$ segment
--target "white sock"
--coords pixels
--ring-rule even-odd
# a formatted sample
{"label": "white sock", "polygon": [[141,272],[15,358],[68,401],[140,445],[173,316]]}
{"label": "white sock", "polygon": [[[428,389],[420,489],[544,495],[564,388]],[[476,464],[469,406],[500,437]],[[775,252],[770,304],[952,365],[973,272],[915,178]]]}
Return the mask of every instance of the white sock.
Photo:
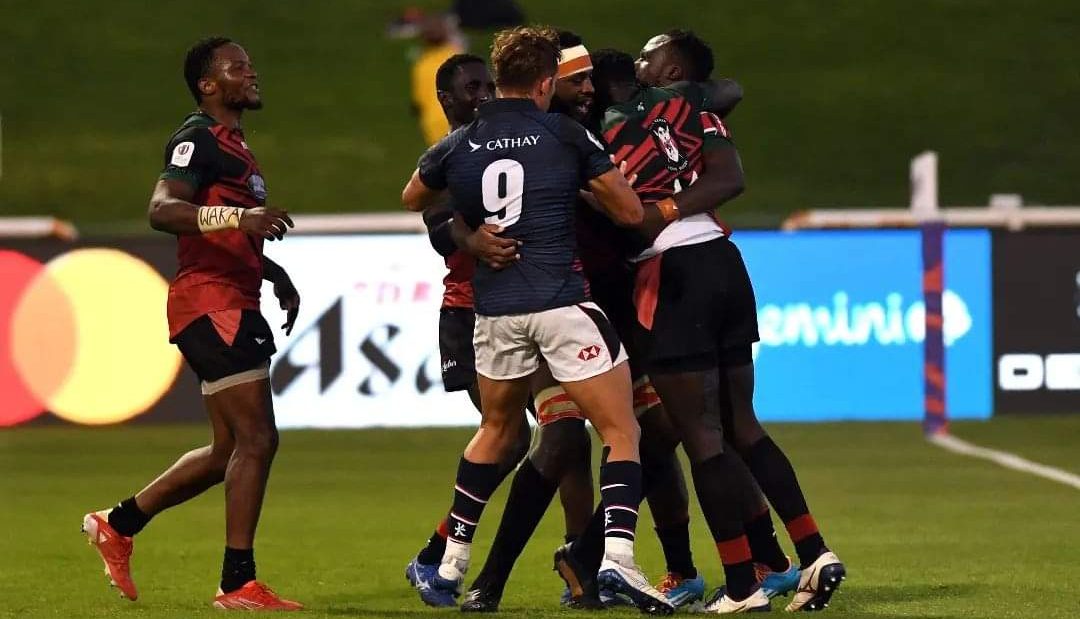
{"label": "white sock", "polygon": [[471,544],[462,543],[448,538],[447,540],[446,547],[438,572],[441,577],[450,580],[456,580],[463,576],[469,568],[471,555]]}
{"label": "white sock", "polygon": [[605,539],[605,558],[625,566],[630,566],[634,564],[634,541],[619,537],[606,536]]}

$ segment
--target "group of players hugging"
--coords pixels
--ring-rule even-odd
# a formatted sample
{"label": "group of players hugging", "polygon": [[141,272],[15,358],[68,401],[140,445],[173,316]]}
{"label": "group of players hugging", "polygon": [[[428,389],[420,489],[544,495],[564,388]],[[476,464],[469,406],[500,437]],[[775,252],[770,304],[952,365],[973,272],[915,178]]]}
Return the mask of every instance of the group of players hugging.
{"label": "group of players hugging", "polygon": [[[490,67],[476,55],[451,56],[438,71],[435,88],[453,131],[424,154],[401,196],[406,209],[422,212],[433,246],[449,266],[439,332],[444,384],[448,391],[467,390],[483,419],[459,462],[450,510],[405,571],[424,603],[476,612],[496,611],[513,566],[558,491],[565,515],[566,541],[554,554],[554,568],[565,582],[562,604],[582,610],[629,603],[650,614],[668,614],[683,606],[718,614],[769,610],[771,597],[794,594],[787,611],[823,609],[846,575],[843,564],[825,545],[788,459],[754,415],[752,345],[758,338],[754,292],[739,251],[713,210],[743,192],[743,171],[724,118],[741,99],[741,88],[731,80],[711,80],[714,62],[711,48],[691,31],[673,30],[650,38],[637,58],[610,48],[590,53],[575,33],[540,27],[505,30],[494,37]],[[697,497],[723,564],[725,584],[705,599],[705,583],[690,553],[688,489],[675,448],[681,444],[686,452]],[[514,473],[505,510],[483,567],[469,588],[463,587],[477,525],[490,496],[510,473]],[[667,564],[667,576],[654,587],[633,560],[639,502],[649,504]],[[599,478],[600,504],[594,513],[589,420],[603,441]],[[776,539],[769,504],[780,515],[799,559],[791,561]],[[531,443],[525,410],[535,416],[538,437]]]}
{"label": "group of players hugging", "polygon": [[[514,564],[557,492],[565,512],[566,542],[554,552],[554,568],[565,582],[563,604],[583,610],[630,603],[651,614],[669,614],[682,606],[717,614],[769,610],[771,597],[794,594],[786,610],[822,610],[845,577],[845,568],[824,543],[788,458],[758,423],[753,406],[752,344],[758,339],[754,293],[741,254],[713,211],[743,191],[742,167],[724,119],[742,97],[736,82],[710,79],[714,63],[710,46],[689,31],[673,30],[649,39],[637,59],[613,49],[588,52],[579,36],[542,27],[521,27],[496,34],[489,65],[474,55],[453,55],[438,70],[435,87],[453,131],[423,154],[401,197],[406,209],[423,213],[433,245],[449,266],[439,331],[445,389],[469,392],[482,420],[458,464],[451,506],[405,572],[425,604],[474,612],[496,612]],[[224,37],[200,40],[186,54],[183,77],[198,107],[171,136],[147,211],[151,227],[177,237],[179,270],[167,294],[168,334],[200,381],[212,431],[211,444],[188,452],[137,494],[83,517],[82,529],[101,558],[108,578],[128,600],[138,597],[130,566],[135,537],[157,514],[225,482],[226,544],[215,608],[244,610],[300,610],[255,578],[254,536],[278,439],[268,374],[274,334],[259,310],[259,286],[270,280],[291,331],[301,300],[286,270],[263,255],[263,242],[282,239],[293,224],[286,211],[267,206],[267,185],[239,124],[244,112],[262,107],[257,73],[244,47]],[[709,596],[690,551],[688,487],[675,449],[683,445],[697,498],[723,565],[725,584]],[[466,590],[471,545],[484,508],[498,485],[514,473],[505,510],[482,570]],[[646,499],[667,563],[667,576],[654,587],[633,559],[639,504]],[[604,442],[599,474],[600,504],[595,510],[588,420]],[[776,539],[770,505],[785,525],[798,557],[790,560]],[[532,441],[526,410],[535,416],[539,434]]]}

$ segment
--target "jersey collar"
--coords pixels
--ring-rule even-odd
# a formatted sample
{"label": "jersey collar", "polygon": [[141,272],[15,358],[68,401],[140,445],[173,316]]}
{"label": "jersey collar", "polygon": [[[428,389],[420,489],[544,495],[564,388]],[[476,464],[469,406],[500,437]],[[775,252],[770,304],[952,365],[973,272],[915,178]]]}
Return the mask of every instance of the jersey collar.
{"label": "jersey collar", "polygon": [[540,111],[532,99],[518,98],[500,98],[484,103],[477,107],[479,116],[487,116],[504,112],[519,111]]}

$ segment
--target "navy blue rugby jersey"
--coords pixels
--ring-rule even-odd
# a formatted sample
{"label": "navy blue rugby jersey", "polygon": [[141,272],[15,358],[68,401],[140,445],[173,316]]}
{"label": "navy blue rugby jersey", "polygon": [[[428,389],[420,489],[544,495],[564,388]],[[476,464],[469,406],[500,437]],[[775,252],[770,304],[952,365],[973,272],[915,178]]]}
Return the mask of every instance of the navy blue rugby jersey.
{"label": "navy blue rugby jersey", "polygon": [[420,178],[428,188],[450,190],[455,208],[473,229],[486,222],[504,226],[504,235],[521,241],[520,260],[498,272],[478,263],[473,281],[476,313],[486,316],[531,313],[588,301],[588,286],[577,252],[573,217],[579,190],[592,179],[610,170],[613,166],[599,139],[566,115],[543,112],[529,99],[499,99],[480,105],[477,119],[447,136],[422,155],[418,165]]}

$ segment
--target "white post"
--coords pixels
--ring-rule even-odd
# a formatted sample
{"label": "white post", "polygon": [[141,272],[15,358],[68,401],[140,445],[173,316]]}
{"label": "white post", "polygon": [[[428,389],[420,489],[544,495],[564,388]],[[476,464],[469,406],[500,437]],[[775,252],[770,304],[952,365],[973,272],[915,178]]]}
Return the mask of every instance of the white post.
{"label": "white post", "polygon": [[938,186],[937,153],[933,151],[925,151],[911,160],[910,171],[911,192],[910,209],[917,220],[929,220],[938,218]]}

